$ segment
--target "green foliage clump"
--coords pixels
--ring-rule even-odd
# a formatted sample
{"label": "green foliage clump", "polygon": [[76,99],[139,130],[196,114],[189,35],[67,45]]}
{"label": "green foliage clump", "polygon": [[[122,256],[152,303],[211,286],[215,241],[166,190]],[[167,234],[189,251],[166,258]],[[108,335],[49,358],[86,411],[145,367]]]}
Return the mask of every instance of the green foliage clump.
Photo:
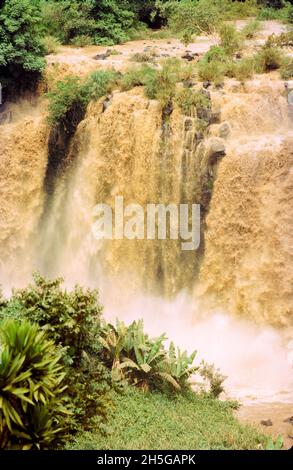
{"label": "green foliage clump", "polygon": [[177,104],[182,110],[185,115],[191,115],[193,110],[195,110],[198,108],[206,108],[210,106],[209,100],[207,96],[201,92],[193,90],[189,88],[183,88],[176,93],[175,100]]}
{"label": "green foliage clump", "polygon": [[1,313],[2,318],[7,316],[7,312],[15,313],[16,318],[27,318],[41,326],[46,333],[48,338],[52,339],[60,349],[64,366],[67,373],[65,383],[68,387],[68,395],[73,407],[74,417],[71,421],[71,428],[86,426],[92,417],[98,415],[102,424],[106,420],[108,409],[112,406],[111,391],[111,376],[108,370],[104,367],[99,358],[100,349],[98,343],[102,308],[99,302],[97,291],[85,290],[78,286],[71,292],[62,289],[62,279],[50,281],[38,275],[34,275],[34,282],[25,289],[15,291],[11,299]]}
{"label": "green foliage clump", "polygon": [[173,343],[171,344],[168,352],[163,345],[166,339],[164,334],[157,338],[151,338],[144,332],[143,321],[141,320],[134,322],[128,327],[122,322],[117,320],[116,327],[110,324],[106,324],[99,339],[100,344],[104,347],[101,356],[106,365],[111,368],[114,374],[120,374],[121,378],[126,379],[130,384],[134,384],[144,390],[155,389],[170,384],[173,388],[178,390],[188,386],[188,380],[191,375],[198,369],[192,366],[195,356],[195,352],[188,356],[186,352],[182,352],[178,349],[176,353]]}
{"label": "green foliage clump", "polygon": [[236,29],[233,25],[223,23],[219,30],[220,40],[220,45],[228,55],[231,55],[238,51],[242,49],[243,45],[243,41],[241,35]]}
{"label": "green foliage clump", "polygon": [[118,73],[111,71],[98,71],[92,73],[87,80],[83,81],[78,77],[74,76],[68,76],[63,80],[58,82],[53,90],[47,94],[49,101],[49,115],[48,120],[50,125],[63,124],[65,128],[69,120],[72,126],[72,122],[78,122],[85,111],[88,104],[91,100],[97,100],[109,92],[114,84],[117,82]]}
{"label": "green foliage clump", "polygon": [[71,44],[77,47],[84,47],[95,44],[94,43],[93,39],[88,35],[84,34],[82,35],[78,35],[74,37],[71,41]]}
{"label": "green foliage clump", "polygon": [[286,23],[293,24],[293,7],[292,3],[288,1],[283,0],[277,5],[273,2],[266,2],[266,4],[259,12],[257,19],[262,20],[277,20],[282,21]]}
{"label": "green foliage clump", "polygon": [[48,93],[47,95],[49,99],[49,112],[48,121],[51,126],[62,123],[63,123],[65,128],[68,120],[68,113],[71,112],[71,121],[78,121],[80,115],[84,113],[88,100],[86,93],[84,93],[83,85],[81,79],[76,76],[67,76],[64,80],[57,82],[53,90]]}
{"label": "green foliage clump", "polygon": [[142,67],[138,68],[131,69],[122,76],[120,80],[120,84],[122,91],[127,91],[137,86],[143,86],[155,77],[156,73],[154,69],[147,65],[143,65]]}
{"label": "green foliage clump", "polygon": [[3,86],[12,86],[21,88],[21,86],[30,85],[38,79],[45,66],[45,62],[43,58],[46,52],[39,29],[40,15],[36,3],[29,0],[10,0],[4,2],[0,8],[0,80]]}
{"label": "green foliage clump", "polygon": [[44,37],[43,42],[45,49],[47,54],[56,54],[58,51],[59,46],[60,48],[61,43],[59,39],[54,36],[51,36],[49,35]]}
{"label": "green foliage clump", "polygon": [[283,446],[283,437],[280,435],[279,434],[275,442],[272,437],[270,437],[268,438],[266,443],[265,450],[282,450]]}
{"label": "green foliage clump", "polygon": [[153,62],[155,57],[156,57],[156,53],[154,52],[149,52],[151,53],[145,52],[141,53],[137,53],[133,54],[130,58],[131,61],[136,62],[142,63]]}
{"label": "green foliage clump", "polygon": [[162,106],[166,106],[169,103],[171,103],[175,95],[176,89],[176,84],[178,80],[178,76],[177,61],[173,61],[172,59],[165,62],[162,69],[157,71],[153,76],[149,76],[145,84],[145,93],[148,99],[155,99],[159,100]]}
{"label": "green foliage clump", "polygon": [[213,364],[209,364],[203,361],[201,362],[199,369],[199,373],[201,376],[208,384],[209,389],[208,392],[213,398],[218,398],[224,390],[223,383],[226,378]]}
{"label": "green foliage clump", "polygon": [[0,343],[1,347],[0,360],[0,448],[37,449],[43,449],[51,447],[60,440],[65,431],[65,416],[70,413],[64,392],[66,388],[64,368],[61,364],[61,355],[58,351],[53,341],[49,341],[45,333],[38,325],[25,321],[10,320],[0,322]]}
{"label": "green foliage clump", "polygon": [[217,85],[221,84],[224,80],[225,75],[226,71],[226,66],[223,62],[217,61],[213,61],[209,62],[203,59],[198,63],[198,74],[199,78],[203,81],[208,81],[212,82],[216,85]]}
{"label": "green foliage clump", "polygon": [[233,415],[232,410],[234,403],[220,401],[205,395],[198,395],[191,391],[178,394],[168,394],[155,391],[142,393],[142,391],[134,387],[127,387],[124,393],[117,396],[115,413],[110,417],[108,425],[108,432],[101,434],[90,432],[80,433],[67,445],[67,449],[72,450],[124,450],[141,450],[196,449],[201,450],[258,449],[260,445],[264,448],[267,438],[250,426],[241,425]]}
{"label": "green foliage clump", "polygon": [[242,59],[232,63],[230,63],[230,67],[227,68],[227,76],[233,77],[242,82],[243,82],[253,77],[254,74],[256,70],[255,61],[254,57],[250,56],[246,57],[243,57]]}
{"label": "green foliage clump", "polygon": [[282,65],[284,60],[284,55],[280,49],[272,46],[270,44],[266,43],[256,55],[255,60],[257,71],[261,73],[275,70],[279,69]]}
{"label": "green foliage clump", "polygon": [[169,25],[172,30],[177,33],[181,33],[183,37],[188,38],[187,43],[190,42],[192,35],[206,34],[210,34],[214,32],[220,19],[220,10],[215,2],[210,2],[207,0],[200,0],[196,2],[189,0],[184,0],[180,2],[170,2],[170,6],[168,22]]}
{"label": "green foliage clump", "polygon": [[73,43],[77,44],[83,42],[85,37],[89,37],[92,43],[103,45],[110,45],[128,40],[128,30],[134,26],[135,20],[135,15],[129,4],[115,0],[66,0],[54,1],[52,0],[48,2],[43,1],[42,4],[43,23],[48,33],[58,35],[61,41],[65,44]]}
{"label": "green foliage clump", "polygon": [[289,80],[293,78],[293,58],[291,57],[285,57],[282,65],[280,68],[280,74],[282,79],[285,80]]}

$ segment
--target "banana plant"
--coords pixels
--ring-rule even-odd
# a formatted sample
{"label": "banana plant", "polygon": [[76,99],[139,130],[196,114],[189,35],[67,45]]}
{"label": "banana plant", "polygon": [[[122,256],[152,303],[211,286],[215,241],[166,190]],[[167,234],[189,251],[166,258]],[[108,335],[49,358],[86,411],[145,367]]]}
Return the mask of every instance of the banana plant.
{"label": "banana plant", "polygon": [[176,349],[173,342],[171,342],[169,348],[167,357],[167,361],[169,372],[176,381],[182,386],[186,385],[187,382],[190,376],[196,372],[197,372],[198,368],[197,366],[192,366],[193,363],[196,356],[197,351],[193,351],[189,356],[186,351],[182,351],[178,348]]}
{"label": "banana plant", "polygon": [[126,340],[126,336],[128,332],[127,326],[121,321],[117,319],[116,323],[116,327],[110,324],[104,325],[102,333],[98,339],[99,342],[106,351],[109,359],[112,363],[112,370],[116,369],[120,363],[122,351],[125,345]]}

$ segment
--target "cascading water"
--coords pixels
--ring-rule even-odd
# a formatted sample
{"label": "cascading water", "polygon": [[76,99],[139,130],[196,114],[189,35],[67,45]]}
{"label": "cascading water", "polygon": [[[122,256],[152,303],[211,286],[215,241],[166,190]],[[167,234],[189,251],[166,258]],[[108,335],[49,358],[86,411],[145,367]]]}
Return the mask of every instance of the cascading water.
{"label": "cascading water", "polygon": [[[1,251],[0,281],[4,288],[26,284],[32,271],[36,269],[49,276],[64,276],[68,285],[78,283],[100,288],[107,317],[120,316],[127,320],[144,316],[148,329],[153,333],[166,329],[170,336],[184,347],[198,347],[206,359],[215,362],[229,377],[229,390],[261,394],[260,389],[264,385],[263,395],[290,390],[292,373],[281,334],[266,325],[292,326],[292,233],[291,226],[292,170],[292,147],[285,98],[279,82],[268,83],[264,80],[242,88],[235,84],[212,93],[213,109],[221,108],[221,123],[211,125],[205,142],[196,130],[196,118],[183,116],[176,106],[168,118],[168,123],[162,121],[162,110],[157,102],[147,100],[139,88],[127,93],[115,92],[106,110],[100,102],[91,104],[68,145],[65,169],[46,187],[49,131],[40,107],[21,111],[21,118],[0,126],[1,149],[0,194],[0,229]],[[113,205],[115,196],[123,196],[125,204],[200,202],[203,206],[204,250],[182,252],[178,240],[112,240],[99,242],[92,236],[93,208],[98,202]],[[266,323],[264,327],[251,326],[247,319]],[[273,361],[265,354],[269,349],[275,357]]]}

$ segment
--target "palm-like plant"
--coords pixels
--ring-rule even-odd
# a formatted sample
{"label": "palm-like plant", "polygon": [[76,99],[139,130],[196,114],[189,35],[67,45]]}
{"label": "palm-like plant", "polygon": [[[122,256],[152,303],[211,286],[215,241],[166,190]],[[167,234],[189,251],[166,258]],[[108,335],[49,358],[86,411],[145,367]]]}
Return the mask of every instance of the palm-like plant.
{"label": "palm-like plant", "polygon": [[127,327],[124,323],[117,320],[116,327],[112,325],[106,325],[100,338],[100,343],[104,349],[102,355],[104,359],[111,363],[112,370],[117,371],[130,382],[146,390],[151,386],[155,386],[159,383],[168,383],[178,390],[187,383],[188,377],[197,369],[190,367],[196,354],[195,352],[189,357],[186,352],[181,353],[178,348],[177,355],[174,347],[171,343],[168,353],[164,347],[164,343],[167,338],[164,334],[157,338],[150,338],[144,331],[143,320],[136,321]]}
{"label": "palm-like plant", "polygon": [[[62,367],[59,363],[60,357],[53,342],[46,339],[45,334],[39,327],[26,321],[21,324],[16,321],[8,320],[0,324],[0,339],[1,343],[0,364],[0,428],[6,438],[0,442],[1,447],[7,447],[7,435],[10,444],[23,446],[27,448],[34,447],[39,448],[58,434],[60,430],[57,426],[53,427],[52,416],[52,409],[54,405],[56,416],[69,412],[63,402],[63,394],[65,387],[61,386],[64,376]],[[38,440],[39,432],[43,428],[43,438]]]}

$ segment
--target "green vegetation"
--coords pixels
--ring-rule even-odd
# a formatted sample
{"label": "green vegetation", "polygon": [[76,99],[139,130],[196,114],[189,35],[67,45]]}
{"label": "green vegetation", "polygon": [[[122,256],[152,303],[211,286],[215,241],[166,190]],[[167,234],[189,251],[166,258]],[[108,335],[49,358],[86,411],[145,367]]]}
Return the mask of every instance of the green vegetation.
{"label": "green vegetation", "polygon": [[268,44],[265,44],[255,58],[256,64],[256,69],[261,73],[279,69],[282,65],[284,61],[284,56],[282,52],[279,48],[273,47]]}
{"label": "green vegetation", "polygon": [[200,91],[196,91],[192,89],[188,88],[183,88],[176,93],[175,100],[177,104],[182,110],[185,115],[191,115],[193,110],[204,108],[208,108],[210,105],[209,100],[206,94],[205,94]]}
{"label": "green vegetation", "polygon": [[202,395],[197,395],[190,391],[184,393],[168,395],[157,392],[148,392],[144,393],[137,389],[128,387],[125,392],[116,398],[116,407],[115,412],[109,420],[108,431],[104,435],[93,432],[87,432],[77,435],[72,442],[67,445],[67,449],[85,449],[89,450],[100,449],[106,450],[111,449],[149,449],[256,449],[259,444],[265,446],[266,438],[257,433],[253,428],[240,425],[232,414],[233,403],[224,402]]}
{"label": "green vegetation", "polygon": [[256,35],[261,29],[261,24],[259,21],[255,20],[248,22],[241,31],[241,34],[244,39],[253,39]]}
{"label": "green vegetation", "polygon": [[61,43],[58,38],[54,37],[56,36],[50,36],[50,35],[44,37],[43,42],[47,54],[53,54],[57,53]]}
{"label": "green vegetation", "polygon": [[169,385],[179,390],[188,386],[188,378],[197,371],[197,367],[191,367],[196,354],[194,351],[189,357],[186,352],[176,351],[172,342],[168,351],[165,348],[164,343],[167,338],[163,335],[157,338],[151,338],[145,334],[142,320],[132,323],[128,328],[124,323],[117,320],[116,327],[110,324],[105,325],[99,340],[104,349],[102,358],[115,375],[119,375],[121,379],[126,379],[128,383],[136,385],[144,390],[155,389]]}
{"label": "green vegetation", "polygon": [[[174,0],[57,0],[3,0],[0,9],[0,78],[4,91],[4,100],[10,94],[20,93],[26,89],[35,87],[44,69],[45,64],[44,57],[45,53],[56,53],[60,44],[70,44],[81,47],[93,44],[104,45],[111,45],[137,38],[168,38],[175,34],[187,46],[192,40],[193,36],[201,34],[211,34],[220,30],[222,46],[229,56],[240,49],[244,39],[252,39],[260,27],[259,21],[253,20],[239,34],[232,25],[223,24],[223,21],[259,15],[258,19],[273,17],[289,23],[293,21],[293,7],[289,1],[266,1],[246,0],[245,2],[228,0],[183,0],[179,2]],[[200,66],[200,75],[207,77],[215,76],[218,82],[223,74],[220,64]],[[142,54],[132,58],[136,61],[143,62],[152,61],[153,57]]]}
{"label": "green vegetation", "polygon": [[33,86],[43,70],[45,65],[43,57],[45,54],[45,49],[39,29],[39,24],[41,20],[41,16],[35,3],[28,0],[10,0],[5,2],[0,9],[0,81],[4,89],[10,87],[11,93],[15,91],[16,87],[28,88]]}
{"label": "green vegetation", "polygon": [[288,58],[286,57],[283,62],[282,66],[280,68],[280,72],[281,78],[285,80],[289,80],[293,78],[293,59],[288,57]]}
{"label": "green vegetation", "polygon": [[62,124],[65,128],[70,116],[70,124],[77,122],[84,113],[90,100],[97,100],[109,92],[117,80],[117,73],[113,71],[98,71],[93,73],[83,82],[79,77],[73,76],[67,76],[64,80],[57,82],[53,90],[47,95],[50,101],[49,108],[49,123],[52,125]]}
{"label": "green vegetation", "polygon": [[220,38],[220,46],[223,48],[227,55],[231,55],[238,51],[242,49],[243,45],[241,33],[238,32],[235,27],[229,24],[224,23],[220,28],[219,32]]}
{"label": "green vegetation", "polygon": [[[34,282],[24,289],[14,291],[9,301],[0,296],[0,333],[1,343],[0,378],[0,425],[1,431],[0,448],[43,449],[61,447],[65,441],[70,448],[184,448],[254,448],[264,440],[256,431],[238,424],[231,411],[235,404],[217,401],[216,397],[222,392],[223,375],[211,365],[203,363],[194,367],[195,352],[190,355],[175,348],[173,343],[165,348],[165,335],[152,339],[144,332],[142,320],[135,322],[128,326],[118,320],[115,327],[102,321],[102,310],[97,291],[85,290],[77,286],[71,291],[62,290],[62,278],[51,281],[35,274]],[[201,382],[197,394],[190,389],[189,378],[195,374],[202,377],[208,386]]]}
{"label": "green vegetation", "polygon": [[1,342],[0,365],[0,448],[36,449],[47,448],[59,442],[65,431],[63,416],[68,414],[69,410],[64,397],[65,386],[64,381],[65,374],[61,362],[61,354],[57,351],[53,341],[49,341],[38,325],[24,321],[20,323],[15,320],[8,320],[0,322],[0,336]]}

